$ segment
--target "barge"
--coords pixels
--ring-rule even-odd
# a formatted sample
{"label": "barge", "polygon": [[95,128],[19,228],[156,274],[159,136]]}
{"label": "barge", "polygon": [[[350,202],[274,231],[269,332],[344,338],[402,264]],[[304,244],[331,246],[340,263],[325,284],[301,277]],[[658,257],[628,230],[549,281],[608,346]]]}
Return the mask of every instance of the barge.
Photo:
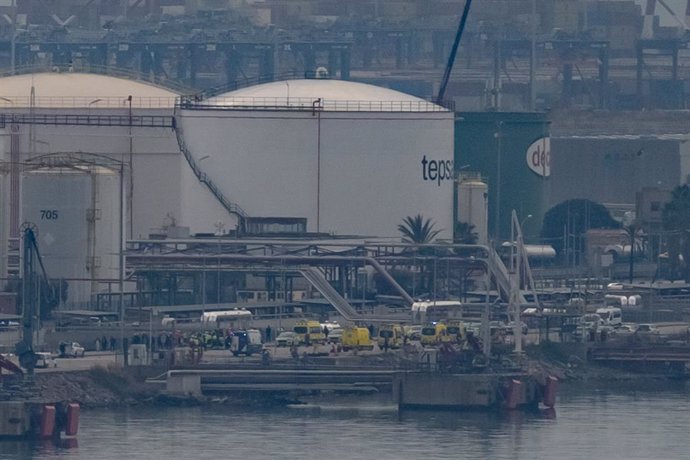
{"label": "barge", "polygon": [[450,373],[424,372],[400,372],[395,374],[393,382],[393,399],[400,409],[482,410],[537,410],[541,408],[551,408],[555,407],[558,380],[551,375],[540,381],[535,375],[527,373]]}

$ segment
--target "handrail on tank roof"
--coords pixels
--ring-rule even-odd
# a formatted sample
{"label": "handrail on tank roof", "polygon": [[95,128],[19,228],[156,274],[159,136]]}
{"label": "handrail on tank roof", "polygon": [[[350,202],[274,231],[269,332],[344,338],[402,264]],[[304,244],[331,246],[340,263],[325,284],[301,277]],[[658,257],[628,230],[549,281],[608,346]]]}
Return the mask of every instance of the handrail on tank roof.
{"label": "handrail on tank roof", "polygon": [[[203,101],[191,101],[183,97],[179,100],[179,107],[183,109],[200,110],[282,110],[314,112],[314,98],[284,97],[232,96],[226,96]],[[399,100],[395,101],[371,100],[358,100],[322,99],[317,109],[318,111],[327,112],[331,111],[340,112],[377,112],[400,113],[447,112],[452,111],[434,102],[425,100]]]}
{"label": "handrail on tank roof", "polygon": [[[291,71],[286,73],[274,74],[267,74],[254,77],[237,79],[233,82],[222,85],[211,87],[195,93],[181,95],[179,99],[179,105],[184,108],[201,108],[209,106],[206,104],[199,104],[204,101],[229,92],[248,87],[262,84],[288,80],[318,79],[333,80],[338,80],[338,78],[333,77],[329,74],[325,74],[321,71]],[[455,104],[453,100],[433,101],[430,99],[424,103],[440,106],[450,111],[455,111]],[[278,108],[289,108],[282,105]],[[251,108],[259,108],[259,106],[254,106]],[[263,107],[266,108],[275,108],[277,107]],[[212,108],[223,108],[221,106]],[[243,108],[236,106],[232,108]],[[296,98],[290,98],[291,101]],[[387,100],[383,103],[389,103]]]}
{"label": "handrail on tank roof", "polygon": [[298,71],[290,71],[285,73],[275,74],[266,74],[253,77],[247,77],[236,79],[235,81],[205,89],[194,93],[183,95],[183,97],[188,97],[196,101],[204,100],[210,98],[232,91],[260,84],[270,83],[278,81],[304,79],[325,79],[329,80],[338,78],[333,78],[328,74],[324,74],[323,72],[309,71],[302,72]]}
{"label": "handrail on tank roof", "polygon": [[157,78],[148,74],[118,67],[89,64],[82,67],[78,66],[61,64],[62,65],[37,65],[20,66],[16,67],[14,71],[0,71],[0,77],[6,77],[18,75],[25,75],[35,73],[79,73],[101,75],[122,78],[137,82],[142,82],[154,85],[169,90],[178,94],[189,94],[194,92],[194,89],[177,80],[165,78]]}

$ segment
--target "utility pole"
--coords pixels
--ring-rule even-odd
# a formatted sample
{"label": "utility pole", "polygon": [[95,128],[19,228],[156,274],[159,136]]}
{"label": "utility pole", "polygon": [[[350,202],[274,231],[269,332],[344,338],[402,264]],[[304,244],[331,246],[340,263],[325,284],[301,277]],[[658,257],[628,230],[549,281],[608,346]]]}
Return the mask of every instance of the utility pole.
{"label": "utility pole", "polygon": [[536,87],[535,83],[536,63],[536,31],[537,33],[536,20],[537,16],[536,9],[536,0],[531,0],[531,17],[530,19],[531,31],[530,68],[530,77],[529,81],[530,89],[530,96],[529,107],[531,111],[534,111],[536,106]]}

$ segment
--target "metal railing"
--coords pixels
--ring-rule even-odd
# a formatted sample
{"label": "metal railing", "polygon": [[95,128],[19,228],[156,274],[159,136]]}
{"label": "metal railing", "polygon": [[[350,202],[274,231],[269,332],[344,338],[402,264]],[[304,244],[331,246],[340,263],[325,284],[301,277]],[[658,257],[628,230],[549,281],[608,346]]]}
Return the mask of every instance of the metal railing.
{"label": "metal railing", "polygon": [[218,110],[227,109],[236,110],[240,109],[287,110],[310,111],[317,110],[322,111],[355,112],[421,113],[432,112],[449,112],[447,108],[430,101],[420,100],[378,101],[354,100],[336,100],[295,97],[253,97],[237,96],[215,97],[208,99],[197,100],[184,96],[180,100],[179,104],[182,109],[202,110],[207,109]]}
{"label": "metal railing", "polygon": [[[238,109],[242,108],[285,109],[296,110],[294,109],[314,110],[314,98],[286,98],[234,97],[217,97],[229,92],[256,85],[280,81],[303,79],[333,79],[316,71],[301,72],[293,71],[287,73],[263,75],[255,77],[239,79],[227,84],[180,96],[179,105],[186,109],[220,109],[225,108]],[[328,111],[391,112],[438,112],[455,111],[454,101],[440,101],[434,102],[425,100],[413,101],[392,101],[322,100],[319,109]]]}
{"label": "metal railing", "polygon": [[300,71],[291,71],[278,74],[270,74],[253,77],[247,77],[241,78],[229,83],[208,88],[196,93],[186,93],[191,95],[187,97],[199,100],[207,99],[212,97],[239,89],[261,84],[287,80],[304,79],[329,79],[331,78],[315,71],[298,72]]}
{"label": "metal railing", "polygon": [[[30,96],[20,96],[4,95],[0,97],[0,107],[19,109],[32,107],[41,108],[59,108],[100,109],[104,108],[113,109],[128,109],[130,101],[128,97],[72,96],[37,96],[32,99]],[[173,109],[176,102],[176,97],[172,96],[170,97],[132,97],[131,106],[135,109]]]}
{"label": "metal railing", "polygon": [[137,115],[133,116],[127,115],[101,114],[97,115],[85,114],[87,115],[71,114],[49,113],[30,114],[32,113],[0,113],[0,127],[4,127],[9,124],[47,125],[60,126],[87,126],[110,127],[139,127],[162,128],[173,128],[173,120],[171,116],[153,115]]}

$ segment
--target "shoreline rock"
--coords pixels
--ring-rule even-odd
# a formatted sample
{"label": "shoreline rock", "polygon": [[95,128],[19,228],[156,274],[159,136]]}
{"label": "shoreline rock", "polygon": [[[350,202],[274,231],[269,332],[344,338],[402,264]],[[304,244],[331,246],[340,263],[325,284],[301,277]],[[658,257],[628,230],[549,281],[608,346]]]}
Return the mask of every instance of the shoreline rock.
{"label": "shoreline rock", "polygon": [[[245,405],[284,405],[299,402],[288,394],[255,395],[243,394],[196,398],[188,397],[172,397],[161,392],[159,387],[145,382],[146,373],[140,368],[131,368],[127,369],[98,366],[86,371],[35,373],[33,385],[25,388],[10,399],[29,399],[49,401],[77,401],[84,408],[122,407],[140,405],[194,406],[199,405],[228,403]],[[678,376],[659,374],[636,373],[585,362],[576,356],[554,354],[553,350],[543,347],[531,349],[527,352],[527,364],[530,371],[543,376],[552,375],[567,384],[594,384],[605,388],[620,382],[634,382],[668,380],[677,380]]]}

